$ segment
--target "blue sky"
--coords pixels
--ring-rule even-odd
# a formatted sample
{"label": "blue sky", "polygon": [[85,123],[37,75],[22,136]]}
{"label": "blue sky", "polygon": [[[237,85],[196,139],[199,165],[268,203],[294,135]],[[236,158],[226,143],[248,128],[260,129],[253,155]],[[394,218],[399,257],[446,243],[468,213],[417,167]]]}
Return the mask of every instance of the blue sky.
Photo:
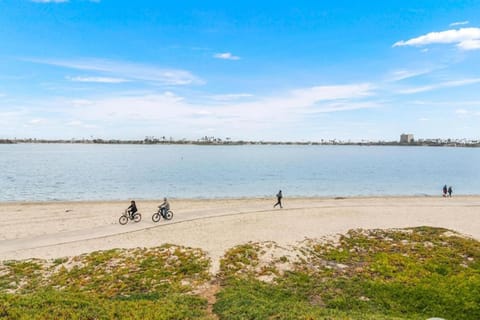
{"label": "blue sky", "polygon": [[369,1],[215,1],[29,0],[0,0],[0,138],[28,137],[45,138],[101,138],[140,139],[149,136],[195,139],[206,135],[222,138],[264,140],[397,140],[402,132],[414,133],[417,138],[480,138],[480,1],[413,0]]}

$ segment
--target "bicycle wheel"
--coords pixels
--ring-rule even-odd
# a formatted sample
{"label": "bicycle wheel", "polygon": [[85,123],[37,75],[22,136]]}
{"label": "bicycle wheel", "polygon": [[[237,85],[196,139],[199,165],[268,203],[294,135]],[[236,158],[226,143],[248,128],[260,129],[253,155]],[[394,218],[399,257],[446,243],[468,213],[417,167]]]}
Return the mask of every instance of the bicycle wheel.
{"label": "bicycle wheel", "polygon": [[140,213],[136,213],[134,216],[133,220],[135,221],[133,222],[137,222],[137,223],[141,221],[141,215]]}
{"label": "bicycle wheel", "polygon": [[169,210],[169,212],[168,210],[165,214],[165,217],[163,217],[167,220],[171,220],[173,217],[173,212]]}
{"label": "bicycle wheel", "polygon": [[127,216],[124,215],[120,216],[119,221],[119,222],[121,225],[125,225],[128,221],[128,220]]}
{"label": "bicycle wheel", "polygon": [[153,214],[152,217],[152,221],[154,222],[158,222],[160,219],[160,214],[157,212]]}

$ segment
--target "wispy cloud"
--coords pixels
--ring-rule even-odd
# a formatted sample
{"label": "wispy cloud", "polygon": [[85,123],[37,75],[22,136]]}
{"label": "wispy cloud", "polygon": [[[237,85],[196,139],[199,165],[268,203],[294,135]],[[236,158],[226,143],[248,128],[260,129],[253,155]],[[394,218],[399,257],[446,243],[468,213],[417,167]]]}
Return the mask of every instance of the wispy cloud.
{"label": "wispy cloud", "polygon": [[459,22],[454,22],[449,25],[450,26],[454,27],[455,26],[465,25],[469,24],[469,21],[457,21]]}
{"label": "wispy cloud", "polygon": [[463,118],[475,116],[480,116],[480,112],[478,111],[474,111],[461,108],[455,110],[455,113],[458,117]]}
{"label": "wispy cloud", "polygon": [[394,44],[393,47],[404,46],[423,46],[431,44],[456,44],[459,49],[466,50],[473,50],[480,49],[480,28],[463,28],[459,29],[455,29],[438,32],[433,32],[414,38],[404,41],[399,41]]}
{"label": "wispy cloud", "polygon": [[224,52],[226,53],[220,53],[214,54],[213,58],[228,60],[238,60],[241,58],[238,56],[236,56],[229,52]]}
{"label": "wispy cloud", "polygon": [[230,101],[244,98],[248,98],[253,96],[252,94],[244,93],[238,93],[234,94],[228,94],[214,95],[209,97],[212,99],[218,101]]}
{"label": "wispy cloud", "polygon": [[281,94],[260,97],[247,94],[236,94],[242,96],[249,97],[248,102],[241,99],[230,99],[218,100],[216,104],[195,102],[169,91],[158,93],[136,93],[94,98],[65,100],[55,102],[64,109],[65,118],[77,120],[69,123],[69,127],[77,127],[86,123],[130,123],[138,121],[145,129],[149,126],[156,127],[158,121],[162,121],[162,131],[167,132],[172,135],[185,135],[185,132],[196,133],[204,132],[209,128],[215,128],[214,134],[220,134],[239,137],[252,136],[260,137],[265,130],[281,131],[290,126],[302,126],[303,120],[316,113],[326,113],[368,108],[379,107],[379,103],[371,102],[369,97],[375,96],[375,87],[368,83],[308,87],[291,90]]}
{"label": "wispy cloud", "polygon": [[79,127],[89,129],[98,128],[98,126],[84,123],[85,122],[77,120],[73,120],[68,122],[67,121],[66,125],[72,127]]}
{"label": "wispy cloud", "polygon": [[473,84],[480,83],[480,78],[471,78],[467,79],[464,79],[439,83],[430,85],[416,87],[402,90],[399,91],[400,94],[412,94],[429,91],[435,90],[443,88],[453,87],[457,87],[467,85]]}
{"label": "wispy cloud", "polygon": [[399,81],[424,75],[431,73],[434,70],[430,69],[424,69],[422,70],[398,70],[391,72],[388,76],[388,81],[392,82]]}
{"label": "wispy cloud", "polygon": [[291,94],[291,98],[286,100],[290,100],[302,104],[306,106],[315,104],[316,102],[343,99],[361,98],[373,95],[373,91],[376,87],[369,83],[359,83],[361,84],[338,85],[322,86],[318,86],[302,89],[293,90]]}
{"label": "wispy cloud", "polygon": [[97,59],[74,59],[70,60],[54,59],[25,59],[26,61],[77,70],[93,71],[109,75],[109,78],[119,78],[127,80],[132,80],[151,82],[166,85],[178,85],[201,84],[205,82],[188,71],[179,69],[165,69],[150,65],[111,60]]}
{"label": "wispy cloud", "polygon": [[339,106],[338,110],[344,110],[344,104],[349,101],[354,102],[374,95],[375,86],[369,83],[361,83],[357,84],[336,85],[324,86],[318,86],[296,89],[290,91],[282,94],[264,97],[259,97],[248,102],[224,100],[220,107],[207,104],[191,103],[187,102],[184,98],[172,92],[167,91],[162,94],[151,94],[127,95],[116,98],[96,100],[90,99],[88,102],[82,101],[82,105],[98,109],[99,104],[105,106],[112,106],[111,111],[120,110],[120,106],[125,106],[125,110],[131,111],[131,105],[137,106],[134,110],[139,111],[138,106],[145,105],[144,109],[146,118],[153,118],[157,114],[161,118],[165,115],[165,111],[164,107],[170,109],[169,113],[174,112],[176,116],[181,115],[181,110],[185,110],[186,114],[191,113],[197,114],[201,110],[204,114],[217,114],[221,113],[225,116],[231,115],[239,115],[250,116],[256,114],[264,114],[269,119],[273,113],[294,113],[302,109],[315,108],[321,107],[319,103],[330,103],[329,112],[338,111],[333,106],[335,101],[341,102],[342,106]]}
{"label": "wispy cloud", "polygon": [[316,108],[312,110],[305,112],[306,114],[323,113],[328,113],[346,111],[365,109],[378,108],[382,107],[384,104],[383,102],[373,101],[362,102],[348,101],[339,101],[337,102],[333,102],[322,104],[320,108]]}
{"label": "wispy cloud", "polygon": [[472,107],[476,107],[480,106],[480,100],[457,100],[453,101],[445,100],[438,101],[432,100],[413,100],[415,101],[410,101],[409,103],[417,105],[428,106],[436,106],[443,107],[447,106],[448,107],[455,106]]}
{"label": "wispy cloud", "polygon": [[[276,92],[264,96],[241,93],[226,95],[218,100],[213,100],[211,96],[203,96],[197,100],[179,94],[172,89],[168,91],[128,91],[102,94],[98,92],[88,95],[81,94],[76,97],[61,96],[56,98],[34,99],[34,101],[23,101],[22,106],[33,102],[36,108],[21,116],[10,115],[4,119],[0,118],[0,123],[4,122],[12,133],[12,128],[25,126],[24,134],[38,134],[37,130],[45,130],[46,124],[50,129],[55,127],[60,136],[83,136],[92,135],[106,137],[135,137],[150,134],[166,134],[176,137],[195,138],[209,132],[213,135],[221,137],[267,139],[287,139],[285,133],[291,130],[292,134],[297,134],[294,129],[316,132],[318,123],[311,122],[322,114],[382,107],[382,103],[378,101],[376,87],[370,83],[352,83],[348,84],[311,86]],[[43,114],[49,114],[49,122],[42,122]],[[29,123],[33,119],[40,119]]]}
{"label": "wispy cloud", "polygon": [[47,122],[47,120],[42,118],[37,118],[35,119],[29,120],[27,124],[30,125],[39,125],[43,124]]}
{"label": "wispy cloud", "polygon": [[121,78],[103,77],[86,77],[78,76],[76,77],[66,77],[68,80],[76,82],[85,82],[104,83],[112,83],[112,84],[128,82],[129,80]]}

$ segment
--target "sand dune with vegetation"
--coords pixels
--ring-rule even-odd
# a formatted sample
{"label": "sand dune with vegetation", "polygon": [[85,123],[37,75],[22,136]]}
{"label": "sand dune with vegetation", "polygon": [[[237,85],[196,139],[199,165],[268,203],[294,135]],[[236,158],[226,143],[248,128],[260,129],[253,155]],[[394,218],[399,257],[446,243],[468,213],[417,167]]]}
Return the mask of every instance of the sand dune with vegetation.
{"label": "sand dune with vegetation", "polygon": [[274,209],[272,199],[171,200],[175,216],[171,221],[152,222],[151,216],[159,203],[155,201],[136,201],[144,220],[138,223],[119,224],[118,219],[128,201],[98,202],[4,203],[0,205],[0,212],[5,218],[0,224],[0,319],[247,319],[426,319],[436,317],[447,319],[478,319],[480,315],[480,196],[450,198],[418,197],[345,198],[297,198],[284,200],[284,209]]}

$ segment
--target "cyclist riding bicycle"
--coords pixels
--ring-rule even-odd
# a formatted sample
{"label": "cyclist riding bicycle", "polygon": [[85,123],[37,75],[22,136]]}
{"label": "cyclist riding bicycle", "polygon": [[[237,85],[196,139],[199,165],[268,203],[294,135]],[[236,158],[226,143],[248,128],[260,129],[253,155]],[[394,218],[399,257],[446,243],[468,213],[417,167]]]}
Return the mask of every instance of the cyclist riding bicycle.
{"label": "cyclist riding bicycle", "polygon": [[129,213],[131,219],[132,217],[133,219],[134,214],[138,211],[134,200],[132,200],[130,205],[127,209],[127,213]]}
{"label": "cyclist riding bicycle", "polygon": [[164,201],[159,207],[160,211],[161,209],[161,213],[164,217],[165,215],[170,209],[170,205],[166,197],[165,196]]}

